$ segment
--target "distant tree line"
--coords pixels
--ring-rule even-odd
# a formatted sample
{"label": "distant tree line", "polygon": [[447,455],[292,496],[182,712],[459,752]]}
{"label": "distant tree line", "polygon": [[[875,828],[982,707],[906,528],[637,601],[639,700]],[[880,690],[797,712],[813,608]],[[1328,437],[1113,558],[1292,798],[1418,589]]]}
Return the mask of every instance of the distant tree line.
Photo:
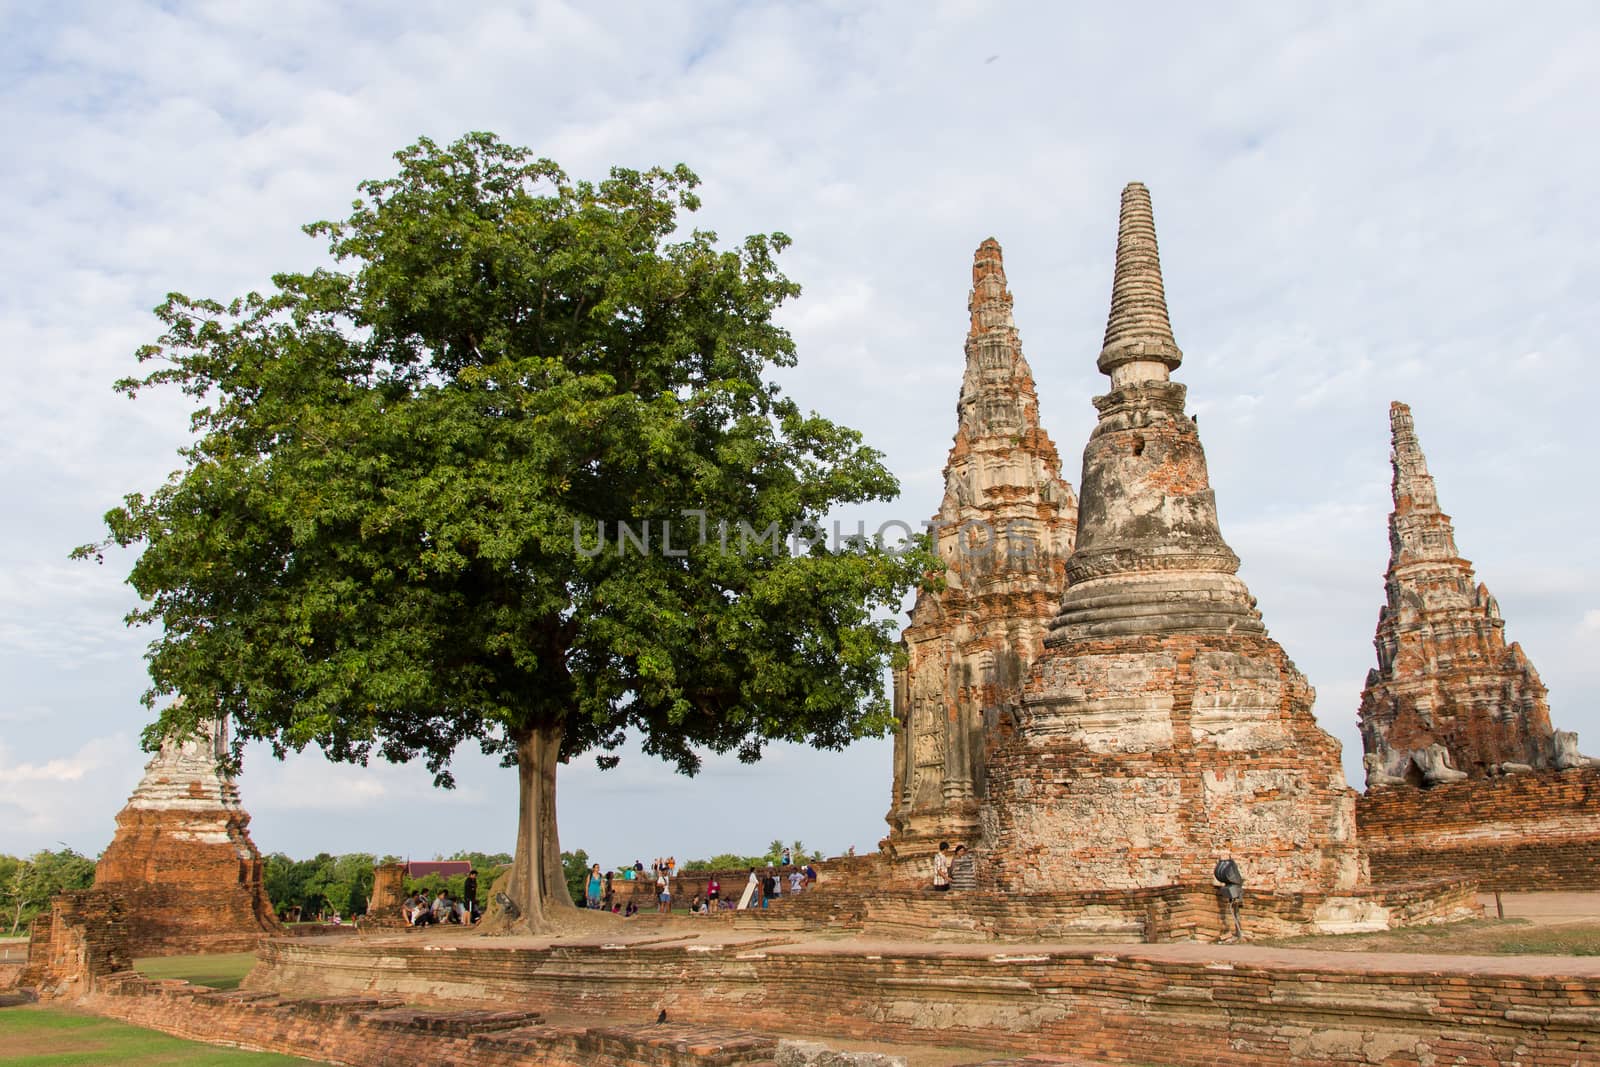
{"label": "distant tree line", "polygon": [[[398,857],[365,853],[324,854],[298,861],[281,852],[266,856],[263,865],[264,889],[280,916],[297,908],[304,919],[338,912],[341,916],[364,915],[373,890],[374,868],[380,863],[405,862]],[[67,848],[56,851],[40,851],[26,858],[0,854],[0,922],[10,935],[28,934],[34,917],[48,910],[51,896],[63,891],[92,886],[96,861]],[[679,871],[735,870],[776,865],[781,860],[784,844],[775,838],[763,855],[719,854],[708,859],[694,859],[677,864]],[[512,862],[512,854],[459,851],[444,859],[470,862],[479,873],[478,904],[487,906],[495,880]],[[561,853],[563,874],[574,899],[583,900],[585,880],[592,861],[585,849]],[[419,879],[405,878],[404,891],[463,896],[465,875],[447,878],[434,874]],[[799,840],[789,845],[791,861],[798,864],[817,859]],[[639,857],[603,870],[622,871],[637,861],[648,867],[657,857]]]}
{"label": "distant tree line", "polygon": [[94,881],[95,861],[68,848],[55,851],[40,851],[26,858],[0,854],[0,919],[9,935],[27,934],[34,917],[49,910],[51,898],[59,892],[90,887]]}
{"label": "distant tree line", "polygon": [[[324,852],[308,860],[295,860],[282,853],[274,853],[265,858],[263,876],[266,893],[280,917],[297,910],[303,919],[338,913],[341,917],[365,914],[373,888],[375,867],[379,864],[406,862],[399,857],[359,853],[332,855]],[[479,904],[487,902],[494,877],[511,862],[511,854],[459,851],[448,857],[434,856],[434,860],[468,861],[479,873]],[[405,893],[425,892],[432,896],[442,890],[457,898],[464,893],[465,874],[447,878],[435,874],[420,878],[407,878],[404,882]]]}

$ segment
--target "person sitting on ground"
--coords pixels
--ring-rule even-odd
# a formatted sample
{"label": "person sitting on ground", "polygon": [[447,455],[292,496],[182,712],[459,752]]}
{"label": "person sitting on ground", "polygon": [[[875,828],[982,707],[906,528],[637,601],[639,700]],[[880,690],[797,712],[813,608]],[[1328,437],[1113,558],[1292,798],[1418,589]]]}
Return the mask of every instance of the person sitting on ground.
{"label": "person sitting on ground", "polygon": [[472,917],[470,908],[461,899],[454,899],[451,904],[451,922],[462,925],[472,925]]}
{"label": "person sitting on ground", "polygon": [[637,913],[638,909],[636,902],[630,899],[627,904],[626,908],[624,912],[624,917],[631,917]]}
{"label": "person sitting on ground", "polygon": [[616,915],[620,915],[622,912],[622,906],[619,902],[613,901],[610,910],[611,914]]}
{"label": "person sitting on ground", "polygon": [[697,893],[693,895],[690,904],[689,911],[691,915],[703,914],[702,901],[701,895]]}
{"label": "person sitting on ground", "polygon": [[431,909],[435,923],[443,923],[451,910],[445,891],[441,889],[433,902]]}

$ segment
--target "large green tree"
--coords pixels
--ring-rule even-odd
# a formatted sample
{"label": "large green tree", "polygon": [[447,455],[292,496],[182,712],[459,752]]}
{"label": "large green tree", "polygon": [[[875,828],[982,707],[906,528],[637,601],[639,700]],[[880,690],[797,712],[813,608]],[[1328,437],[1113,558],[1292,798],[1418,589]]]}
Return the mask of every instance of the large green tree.
{"label": "large green tree", "polygon": [[212,715],[232,717],[235,743],[266,738],[279,755],[314,744],[336,761],[423,759],[443,786],[456,747],[471,740],[518,767],[521,808],[509,893],[531,928],[544,924],[550,903],[567,903],[555,817],[556,764],[594,747],[612,751],[633,731],[646,749],[692,774],[705,750],[755,760],[773,739],[834,748],[889,726],[882,674],[893,644],[890,610],[931,559],[862,542],[845,551],[788,540],[840,504],[892,498],[898,485],[857,432],[800,410],[767,375],[795,361],[793,341],[771,316],[800,290],[775,265],[787,237],[757,234],[726,250],[709,231],[676,236],[680,215],[699,207],[689,169],[625,170],[591,184],[486,133],[443,146],[424,140],[397,153],[398,175],[364,183],[347,219],[305,227],[328,240],[336,267],[274,276],[272,288],[223,303],[173,294],[156,311],[166,331],[137,355],[148,371],[118,384],[128,394],[174,385],[195,400],[185,466],[151,494],[133,494],[106,516],[110,537],[77,553],[97,557],[106,545],[141,546],[129,580],[145,602],[128,619],[162,627],[149,649],[150,707],[163,707],[146,743]]}

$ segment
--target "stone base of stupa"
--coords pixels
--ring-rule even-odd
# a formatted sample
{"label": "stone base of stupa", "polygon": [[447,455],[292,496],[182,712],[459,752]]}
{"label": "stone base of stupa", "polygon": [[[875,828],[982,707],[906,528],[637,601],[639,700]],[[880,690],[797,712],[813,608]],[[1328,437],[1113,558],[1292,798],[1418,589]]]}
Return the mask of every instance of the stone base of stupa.
{"label": "stone base of stupa", "polygon": [[1354,840],[1355,793],[1344,785],[1338,742],[1318,728],[1311,714],[1312,690],[1276,643],[1261,633],[1189,633],[1078,639],[1049,649],[1033,668],[1018,723],[993,749],[983,816],[985,843],[979,881],[1002,892],[1145,890],[1176,886],[1214,886],[1212,871],[1220,858],[1231,854],[1243,871],[1247,891],[1320,897],[1346,896],[1367,883],[1366,863]]}
{"label": "stone base of stupa", "polygon": [[943,842],[952,850],[963,843],[970,849],[977,843],[980,834],[979,807],[976,799],[968,802],[925,812],[914,811],[899,813],[891,818],[891,833],[880,842],[880,852],[897,868],[908,865],[931,871],[933,858]]}

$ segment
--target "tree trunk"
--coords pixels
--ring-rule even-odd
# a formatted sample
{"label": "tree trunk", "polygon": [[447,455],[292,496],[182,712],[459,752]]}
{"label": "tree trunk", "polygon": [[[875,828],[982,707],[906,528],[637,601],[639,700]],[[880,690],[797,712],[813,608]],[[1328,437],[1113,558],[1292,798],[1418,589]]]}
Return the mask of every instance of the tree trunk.
{"label": "tree trunk", "polygon": [[562,736],[560,725],[541,729],[532,729],[516,738],[517,765],[519,780],[519,814],[515,853],[505,892],[521,913],[515,921],[494,905],[485,922],[486,932],[539,932],[548,928],[551,908],[574,907],[563,873],[556,817],[556,775]]}

